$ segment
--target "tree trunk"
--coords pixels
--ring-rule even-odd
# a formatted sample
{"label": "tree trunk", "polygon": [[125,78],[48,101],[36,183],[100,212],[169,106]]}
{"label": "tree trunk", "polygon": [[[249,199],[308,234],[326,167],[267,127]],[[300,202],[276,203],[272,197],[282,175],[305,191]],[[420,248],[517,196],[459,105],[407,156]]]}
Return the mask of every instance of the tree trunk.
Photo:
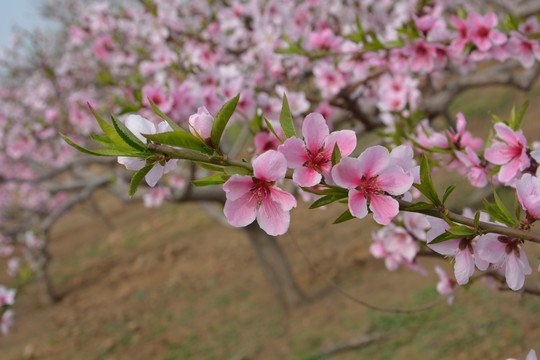
{"label": "tree trunk", "polygon": [[271,286],[276,296],[285,308],[288,309],[306,303],[306,298],[299,288],[293,276],[288,262],[276,238],[265,233],[255,222],[245,228],[248,237],[256,253],[264,274]]}

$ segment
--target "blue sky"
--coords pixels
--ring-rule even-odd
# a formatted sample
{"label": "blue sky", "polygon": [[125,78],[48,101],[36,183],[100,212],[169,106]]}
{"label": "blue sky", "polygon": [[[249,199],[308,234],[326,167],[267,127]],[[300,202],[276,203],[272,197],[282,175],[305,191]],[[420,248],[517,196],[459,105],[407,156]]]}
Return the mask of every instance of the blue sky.
{"label": "blue sky", "polygon": [[32,29],[36,27],[44,27],[46,23],[39,15],[39,9],[44,0],[0,0],[0,49],[11,44],[11,32],[13,25],[29,29]]}

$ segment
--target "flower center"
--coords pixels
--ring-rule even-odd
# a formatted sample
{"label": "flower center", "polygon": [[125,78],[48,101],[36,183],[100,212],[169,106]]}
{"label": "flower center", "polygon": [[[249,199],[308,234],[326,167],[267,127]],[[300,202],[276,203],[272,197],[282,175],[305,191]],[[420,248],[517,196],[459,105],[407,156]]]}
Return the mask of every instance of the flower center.
{"label": "flower center", "polygon": [[326,164],[330,162],[330,158],[329,154],[325,151],[324,152],[324,146],[319,149],[318,153],[312,153],[308,148],[307,152],[310,159],[303,164],[304,167],[313,168],[316,172],[322,173],[324,168]]}
{"label": "flower center", "polygon": [[383,193],[383,192],[379,187],[378,182],[377,184],[377,179],[378,175],[373,177],[369,178],[362,177],[361,182],[361,184],[356,187],[356,191],[357,190],[367,195],[374,194]]}
{"label": "flower center", "polygon": [[255,177],[251,177],[254,184],[250,190],[252,194],[249,201],[257,201],[257,207],[260,207],[263,202],[269,197],[271,192],[269,187],[274,186],[275,182],[270,182],[259,179]]}

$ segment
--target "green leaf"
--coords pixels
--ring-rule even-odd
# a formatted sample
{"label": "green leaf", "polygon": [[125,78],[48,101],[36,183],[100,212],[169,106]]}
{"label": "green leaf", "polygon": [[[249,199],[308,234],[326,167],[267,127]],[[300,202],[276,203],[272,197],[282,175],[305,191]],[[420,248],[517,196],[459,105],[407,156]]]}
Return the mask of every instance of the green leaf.
{"label": "green leaf", "polygon": [[421,186],[419,187],[415,185],[419,191],[421,191],[428,199],[432,201],[432,203],[438,206],[442,204],[434,188],[430,170],[429,163],[425,154],[424,153],[421,163],[420,172]]}
{"label": "green leaf", "polygon": [[257,108],[253,117],[253,119],[251,123],[251,128],[254,133],[262,132],[263,128],[262,129],[263,121],[263,113],[261,109]]}
{"label": "green leaf", "polygon": [[436,209],[436,206],[430,203],[424,202],[419,202],[411,205],[404,209],[402,210],[407,211],[412,211],[410,212],[425,210],[432,209]]}
{"label": "green leaf", "polygon": [[513,130],[517,131],[521,129],[522,123],[526,112],[529,105],[529,100],[526,100],[520,108],[515,118],[515,120]]}
{"label": "green leaf", "polygon": [[303,191],[304,191],[318,195],[342,195],[342,197],[344,197],[348,196],[348,190],[346,189],[333,188],[317,190],[306,187],[301,187]]}
{"label": "green leaf", "polygon": [[467,237],[476,235],[476,231],[475,230],[463,225],[453,225],[446,231],[454,235],[458,235],[463,237]]}
{"label": "green leaf", "polygon": [[211,132],[211,142],[213,146],[217,149],[219,146],[222,135],[227,124],[235,110],[239,100],[241,94],[239,94],[233,98],[226,102],[218,112],[215,119]]}
{"label": "green leaf", "polygon": [[145,177],[155,164],[145,166],[138,171],[136,172],[131,180],[129,190],[129,196],[132,197],[135,193],[140,183]]}
{"label": "green leaf", "polygon": [[495,203],[502,213],[508,220],[512,222],[513,226],[517,226],[519,225],[515,219],[514,219],[509,211],[497,194],[495,189],[493,185],[492,184],[492,189],[495,201]]}
{"label": "green leaf", "polygon": [[334,166],[340,162],[342,157],[341,154],[340,150],[338,146],[338,143],[336,142],[333,150],[331,160],[332,166]]}
{"label": "green leaf", "polygon": [[113,115],[111,113],[111,117],[113,125],[116,130],[117,134],[121,137],[123,141],[131,147],[143,151],[147,151],[146,145],[138,138],[121,122]]}
{"label": "green leaf", "polygon": [[197,165],[207,170],[217,172],[221,172],[223,173],[225,171],[224,168],[205,163],[200,162],[196,162]]}
{"label": "green leaf", "polygon": [[310,207],[310,209],[321,207],[344,198],[346,195],[345,196],[341,195],[326,195],[316,200]]}
{"label": "green leaf", "polygon": [[157,115],[168,123],[174,131],[185,131],[185,130],[175,123],[166,115],[160,110],[158,106],[154,103],[150,97],[146,97],[151,105],[152,109],[156,115]]}
{"label": "green leaf", "polygon": [[264,120],[268,128],[277,139],[282,143],[283,143],[283,140],[278,136],[269,120],[265,118]]}
{"label": "green leaf", "polygon": [[[117,147],[131,148],[120,136],[112,125],[111,125],[100,116],[93,108],[88,102],[87,104],[88,106],[105,135],[110,139],[112,143],[116,144]],[[97,141],[101,143],[98,139]]]}
{"label": "green leaf", "polygon": [[475,213],[474,222],[474,228],[478,230],[479,228],[480,215],[481,215],[480,211],[478,211]]}
{"label": "green leaf", "polygon": [[120,156],[139,157],[143,158],[149,154],[143,153],[135,151],[131,149],[100,149],[90,150],[82,147],[72,141],[64,135],[60,133],[61,137],[71,146],[81,152],[96,156]]}
{"label": "green leaf", "polygon": [[502,223],[507,225],[511,227],[515,226],[515,220],[511,218],[504,214],[496,204],[489,203],[488,201],[484,200],[484,202],[485,208],[490,217],[494,220]]}
{"label": "green leaf", "polygon": [[173,131],[169,132],[147,135],[148,134],[143,134],[146,138],[154,142],[165,145],[180,147],[207,154],[211,154],[215,151],[211,147],[195,136],[190,133],[183,131]]}
{"label": "green leaf", "polygon": [[447,232],[445,232],[428,243],[431,244],[436,244],[447,240],[454,239],[459,239],[463,237],[464,236],[452,234]]}
{"label": "green leaf", "polygon": [[232,175],[231,176],[236,174],[241,175],[246,175],[253,176],[253,172],[248,169],[238,166],[229,166],[224,168],[224,172],[228,175]]}
{"label": "green leaf", "polygon": [[444,193],[442,201],[443,205],[444,205],[448,197],[453,191],[456,187],[456,185],[454,184],[449,186],[448,186]]}
{"label": "green leaf", "polygon": [[338,217],[333,223],[334,224],[338,224],[346,221],[351,220],[355,218],[350,212],[348,209]]}
{"label": "green leaf", "polygon": [[521,216],[521,207],[517,194],[517,190],[514,194],[514,210],[515,218],[516,218],[518,222],[520,222]]}
{"label": "green leaf", "polygon": [[285,138],[297,137],[296,129],[295,129],[287,98],[286,94],[284,92],[283,97],[282,109],[280,115],[280,122]]}
{"label": "green leaf", "polygon": [[193,186],[203,187],[201,186],[219,185],[225,183],[229,178],[229,176],[224,174],[215,174],[204,178],[192,181]]}
{"label": "green leaf", "polygon": [[515,129],[515,121],[516,117],[515,112],[515,105],[514,105],[511,110],[509,120],[509,127],[513,129]]}
{"label": "green leaf", "polygon": [[116,145],[109,137],[100,135],[91,134],[90,137],[101,145],[106,147],[109,148],[114,148],[118,147]]}

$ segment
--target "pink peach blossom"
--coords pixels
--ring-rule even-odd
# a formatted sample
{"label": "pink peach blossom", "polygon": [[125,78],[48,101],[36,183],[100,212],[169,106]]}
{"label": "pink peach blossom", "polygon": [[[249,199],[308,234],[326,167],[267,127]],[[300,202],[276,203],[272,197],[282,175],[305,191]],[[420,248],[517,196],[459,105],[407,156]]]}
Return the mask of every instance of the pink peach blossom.
{"label": "pink peach blossom", "polygon": [[518,199],[523,209],[527,211],[530,215],[536,219],[540,219],[540,179],[537,177],[527,173],[522,176],[516,183],[516,188]]}
{"label": "pink peach blossom", "polygon": [[[368,206],[372,211],[376,222],[386,226],[399,212],[399,203],[392,196],[402,195],[409,190],[413,182],[413,176],[410,169],[405,169],[397,164],[393,164],[391,155],[385,147],[379,146],[374,146],[367,149],[357,158],[344,158],[332,170],[332,176],[336,184],[345,188],[349,189],[349,209],[352,215],[359,218],[365,217],[368,213]],[[392,151],[397,151],[401,146]]]}
{"label": "pink peach blossom", "polygon": [[319,184],[324,174],[327,179],[330,174],[330,170],[332,166],[331,159],[335,144],[337,144],[342,156],[348,156],[356,148],[356,136],[353,130],[343,130],[330,133],[326,121],[321,114],[315,113],[308,114],[303,123],[302,131],[304,136],[304,141],[296,137],[292,137],[286,140],[278,149],[286,158],[289,166],[294,169],[293,177],[293,181],[300,186],[309,187]]}
{"label": "pink peach blossom", "polygon": [[254,176],[233,175],[223,186],[227,198],[224,208],[225,215],[230,224],[237,227],[243,227],[248,225],[256,219],[260,227],[271,236],[283,235],[288,229],[290,221],[290,210],[297,205],[296,200],[292,195],[278,188],[275,183],[283,179],[287,169],[287,161],[281,153],[270,149],[253,160]]}
{"label": "pink peach blossom", "polygon": [[439,277],[439,281],[437,284],[437,292],[442,295],[446,295],[448,304],[451,305],[453,302],[455,297],[454,294],[456,282],[448,276],[448,274],[438,265],[434,267],[436,272]]}
{"label": "pink peach blossom", "polygon": [[214,120],[213,116],[209,113],[205,106],[201,106],[203,107],[199,107],[197,113],[190,116],[188,121],[189,123],[190,130],[193,135],[197,135],[206,140],[211,137],[211,131],[213,126]]}

